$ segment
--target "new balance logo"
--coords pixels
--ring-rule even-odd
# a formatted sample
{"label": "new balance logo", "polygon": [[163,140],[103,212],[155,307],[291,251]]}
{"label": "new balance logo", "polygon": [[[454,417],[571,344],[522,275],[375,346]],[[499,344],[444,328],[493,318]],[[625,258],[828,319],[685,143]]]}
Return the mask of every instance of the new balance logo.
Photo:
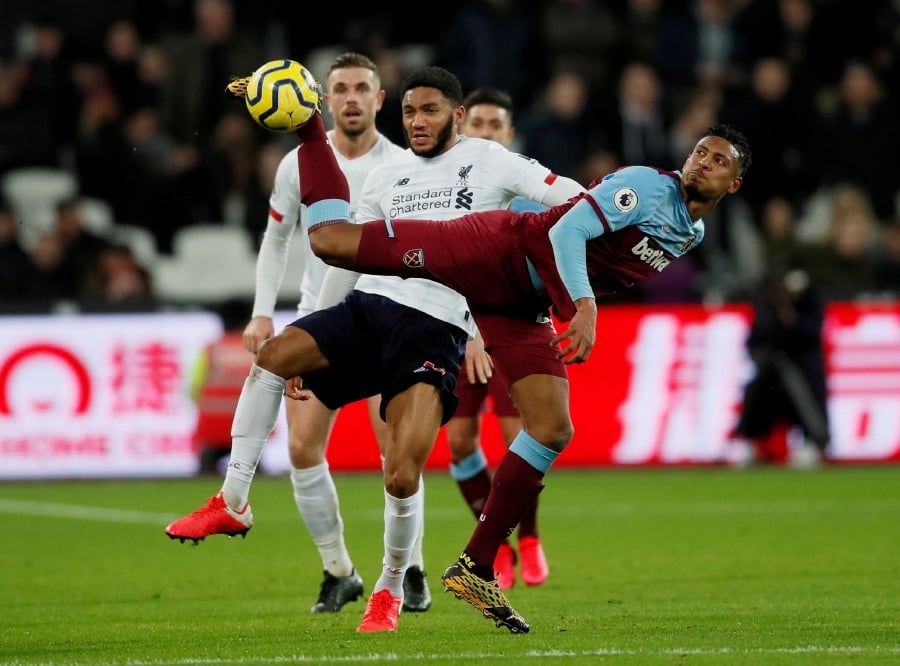
{"label": "new balance logo", "polygon": [[428,361],[414,371],[415,373],[432,371],[442,375],[446,374],[446,370],[437,366],[432,362]]}
{"label": "new balance logo", "polygon": [[666,268],[671,262],[665,255],[662,249],[653,249],[649,244],[649,239],[645,236],[631,250],[633,254],[638,256],[643,261],[659,272]]}
{"label": "new balance logo", "polygon": [[407,185],[410,181],[410,179],[408,178],[402,178],[396,182],[394,186],[394,187],[398,187]]}

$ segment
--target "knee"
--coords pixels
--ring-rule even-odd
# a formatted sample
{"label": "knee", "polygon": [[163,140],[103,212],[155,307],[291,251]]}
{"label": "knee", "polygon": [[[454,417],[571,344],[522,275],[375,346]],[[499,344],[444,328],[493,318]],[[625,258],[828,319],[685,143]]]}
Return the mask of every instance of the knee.
{"label": "knee", "polygon": [[293,468],[298,469],[307,469],[316,466],[325,462],[325,455],[326,443],[319,440],[314,435],[301,433],[289,430],[289,457]]}
{"label": "knee", "polygon": [[570,419],[568,417],[555,419],[550,418],[541,420],[537,423],[527,425],[525,429],[529,435],[545,447],[557,452],[561,452],[569,443],[574,435],[574,428]]}
{"label": "knee", "polygon": [[448,426],[446,432],[448,447],[450,454],[451,462],[456,464],[474,454],[479,447],[479,438],[478,433],[473,434],[467,431],[462,431],[456,428],[452,428]]}
{"label": "knee", "polygon": [[562,451],[570,442],[574,434],[574,428],[570,420],[566,419],[564,423],[559,424],[553,436],[553,443],[550,447],[557,451]]}
{"label": "knee", "polygon": [[275,337],[268,340],[263,341],[258,348],[255,361],[256,365],[274,374],[284,377],[284,375],[281,371],[280,359],[284,356],[281,352],[281,347],[283,343],[279,338]]}
{"label": "knee", "polygon": [[409,497],[417,492],[421,470],[417,470],[409,465],[405,465],[391,470],[385,469],[385,490],[394,497],[402,499]]}

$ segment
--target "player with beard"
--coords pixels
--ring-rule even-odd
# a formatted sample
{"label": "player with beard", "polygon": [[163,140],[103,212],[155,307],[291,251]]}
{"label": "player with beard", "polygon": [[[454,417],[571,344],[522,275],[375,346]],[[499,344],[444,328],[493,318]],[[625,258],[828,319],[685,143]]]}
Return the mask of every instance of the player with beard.
{"label": "player with beard", "polygon": [[[524,426],[498,465],[482,515],[461,556],[442,575],[445,588],[515,634],[529,631],[529,624],[513,608],[494,578],[493,565],[498,549],[543,488],[543,476],[574,435],[568,407],[567,364],[586,362],[595,344],[597,298],[627,288],[664,268],[704,240],[703,218],[724,196],[737,192],[752,161],[747,138],[728,125],[715,125],[700,138],[680,171],[670,172],[647,166],[625,167],[592,184],[588,192],[545,212],[521,213],[499,210],[442,221],[386,218],[361,224],[350,224],[340,171],[330,165],[329,151],[318,150],[317,137],[322,133],[321,120],[315,117],[298,131],[304,162],[317,170],[304,185],[303,201],[309,206],[311,248],[328,264],[354,270],[410,278],[426,278],[450,287],[466,298],[494,362],[506,379]],[[284,348],[276,359],[266,359],[263,367],[290,379],[286,395],[302,400],[308,393],[300,367]],[[548,310],[569,326],[558,335],[548,315]]]}

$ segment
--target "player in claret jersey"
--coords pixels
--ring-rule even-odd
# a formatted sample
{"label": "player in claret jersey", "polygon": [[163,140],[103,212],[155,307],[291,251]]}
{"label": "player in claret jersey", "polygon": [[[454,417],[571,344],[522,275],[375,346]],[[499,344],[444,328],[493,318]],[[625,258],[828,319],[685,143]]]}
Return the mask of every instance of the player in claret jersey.
{"label": "player in claret jersey", "polygon": [[[300,147],[309,151],[308,164],[317,164],[313,196],[303,197],[310,211],[310,240],[313,251],[329,264],[364,272],[430,279],[454,289],[466,299],[492,357],[506,379],[525,425],[500,462],[481,519],[460,558],[442,575],[445,587],[512,632],[528,632],[528,624],[512,607],[493,577],[493,563],[499,547],[543,488],[543,477],[573,435],[568,408],[567,364],[586,362],[595,343],[596,298],[631,286],[647,276],[665,269],[671,262],[700,243],[704,236],[703,217],[725,196],[739,190],[752,158],[746,137],[729,125],[712,126],[694,147],[680,171],[670,172],[644,166],[624,167],[592,185],[587,192],[545,212],[516,214],[505,209],[444,220],[381,219],[360,225],[350,223],[338,168],[331,165],[330,150],[313,157],[314,142]],[[299,132],[301,141],[324,130],[316,117]],[[301,377],[289,381],[288,396],[303,397]],[[547,314],[549,309],[569,327],[557,335]],[[288,367],[275,370],[287,377]]]}

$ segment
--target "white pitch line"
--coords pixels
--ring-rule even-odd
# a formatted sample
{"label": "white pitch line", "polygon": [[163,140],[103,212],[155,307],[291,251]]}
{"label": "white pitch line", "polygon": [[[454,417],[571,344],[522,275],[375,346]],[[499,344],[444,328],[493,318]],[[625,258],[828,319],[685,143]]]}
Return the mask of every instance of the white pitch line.
{"label": "white pitch line", "polygon": [[[512,656],[507,652],[492,653],[478,652],[460,653],[402,654],[394,653],[383,653],[335,656],[289,655],[270,657],[248,657],[228,659],[218,658],[192,658],[165,660],[153,660],[131,659],[113,662],[103,662],[93,666],[217,666],[227,664],[274,664],[306,663],[325,664],[407,661],[471,662],[483,659],[503,659]],[[616,656],[680,656],[687,655],[710,656],[716,655],[742,657],[756,655],[797,654],[848,655],[885,655],[900,654],[900,646],[823,646],[807,645],[794,647],[746,650],[729,648],[710,649],[694,648],[673,648],[654,651],[613,648],[600,648],[593,650],[568,651],[562,650],[530,650],[514,658],[519,659],[544,659],[552,657],[573,658]],[[53,661],[39,661],[33,662],[18,660],[3,662],[4,666],[76,666],[79,662]]]}
{"label": "white pitch line", "polygon": [[129,510],[74,505],[46,502],[25,501],[0,498],[0,513],[35,516],[133,524],[165,524],[177,516],[166,514]]}

